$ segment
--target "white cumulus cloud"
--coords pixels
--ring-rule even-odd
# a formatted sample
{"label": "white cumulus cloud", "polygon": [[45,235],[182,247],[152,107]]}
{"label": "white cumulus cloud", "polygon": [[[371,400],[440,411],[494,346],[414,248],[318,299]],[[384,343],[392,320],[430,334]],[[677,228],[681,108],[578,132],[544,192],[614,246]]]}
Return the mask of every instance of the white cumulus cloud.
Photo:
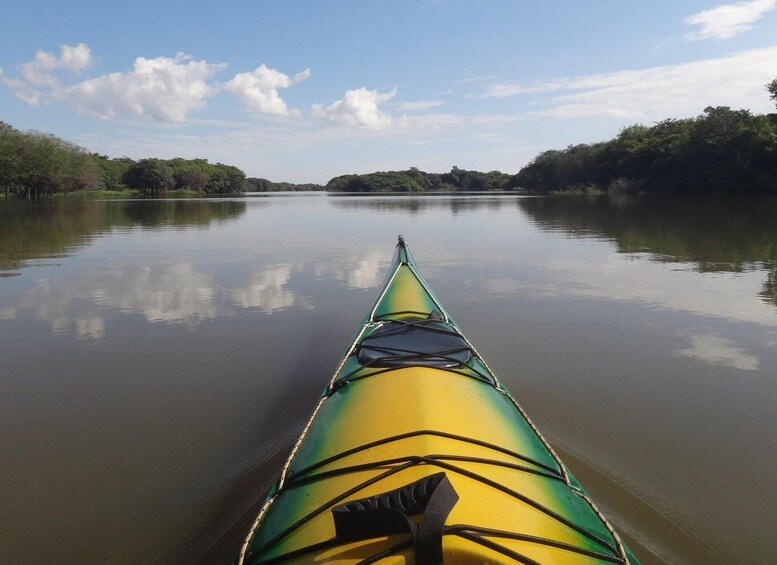
{"label": "white cumulus cloud", "polygon": [[86,44],[80,43],[74,46],[61,45],[59,56],[49,52],[38,50],[34,60],[21,65],[22,75],[27,82],[33,85],[56,85],[58,81],[52,72],[63,69],[76,73],[80,73],[91,63],[91,50]]}
{"label": "white cumulus cloud", "polygon": [[233,94],[241,100],[245,109],[249,111],[282,116],[301,117],[300,110],[289,109],[278,93],[279,89],[289,87],[308,78],[311,74],[310,69],[306,69],[292,77],[263,64],[251,72],[238,73],[233,79],[224,84],[224,90]]}
{"label": "white cumulus cloud", "polygon": [[28,104],[35,107],[40,106],[42,96],[41,92],[24,81],[17,78],[3,78],[3,82],[10,88],[14,95]]}
{"label": "white cumulus cloud", "polygon": [[32,61],[20,65],[21,77],[2,77],[3,82],[21,99],[33,106],[38,106],[45,101],[61,100],[69,103],[81,111],[103,118],[110,118],[120,115],[144,115],[165,121],[182,121],[192,110],[204,107],[206,99],[218,91],[208,80],[224,65],[211,64],[203,60],[197,61],[182,52],[174,57],[136,58],[132,71],[111,73],[69,85],[62,84],[60,72],[65,70],[78,75],[92,63],[91,49],[85,44],[80,43],[73,46],[61,45],[59,54],[39,50]]}
{"label": "white cumulus cloud", "polygon": [[708,39],[728,39],[752,28],[754,23],[760,19],[767,13],[777,8],[777,0],[752,0],[730,4],[720,5],[713,8],[696,13],[687,18],[684,23],[690,26],[700,26],[698,29],[686,35],[685,39],[690,41]]}
{"label": "white cumulus cloud", "polygon": [[312,109],[313,116],[352,127],[358,128],[379,129],[389,127],[392,123],[391,117],[381,112],[379,105],[393,98],[397,92],[396,88],[388,93],[382,93],[362,87],[362,88],[347,91],[342,99],[326,107],[319,104],[314,105]]}
{"label": "white cumulus cloud", "polygon": [[203,108],[207,99],[215,94],[216,90],[208,81],[223,65],[209,63],[203,60],[197,61],[185,54],[179,54],[175,57],[137,58],[132,71],[112,73],[82,82],[62,90],[59,95],[81,110],[105,119],[127,114],[147,115],[161,121],[183,121],[192,110]]}
{"label": "white cumulus cloud", "polygon": [[91,50],[85,43],[80,43],[76,46],[60,45],[60,64],[73,72],[78,73],[88,67],[91,63]]}
{"label": "white cumulus cloud", "polygon": [[34,59],[20,66],[22,78],[4,78],[3,80],[15,95],[32,106],[39,106],[46,93],[55,92],[60,89],[60,78],[55,74],[63,69],[77,74],[89,66],[92,60],[90,48],[85,43],[80,43],[74,46],[64,44],[59,47],[60,51],[59,55],[54,53],[41,50],[37,51]]}

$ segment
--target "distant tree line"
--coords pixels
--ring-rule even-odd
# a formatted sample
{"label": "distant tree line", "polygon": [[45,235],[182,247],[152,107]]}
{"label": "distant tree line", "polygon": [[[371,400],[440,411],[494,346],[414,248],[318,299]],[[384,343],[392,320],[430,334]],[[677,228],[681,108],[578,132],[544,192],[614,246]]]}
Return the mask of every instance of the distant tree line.
{"label": "distant tree line", "polygon": [[92,153],[72,143],[48,134],[36,131],[22,132],[0,120],[0,188],[7,198],[37,199],[59,193],[106,190],[114,191],[133,190],[145,195],[157,196],[171,190],[180,190],[201,194],[225,194],[253,190],[243,171],[236,167],[219,163],[213,164],[204,159],[187,159],[177,158],[165,160],[152,158],[136,160],[125,157],[112,159],[106,156]]}
{"label": "distant tree line", "polygon": [[261,178],[247,178],[249,188],[246,190],[254,192],[277,192],[300,191],[319,191],[324,190],[324,186],[319,184],[311,183],[298,184],[286,182],[274,182]]}
{"label": "distant tree line", "polygon": [[[777,114],[754,115],[747,110],[734,110],[728,107],[708,107],[696,118],[663,120],[652,126],[634,125],[625,128],[614,139],[600,143],[572,145],[562,150],[550,150],[539,154],[510,181],[511,188],[543,193],[559,191],[608,192],[777,192]],[[777,78],[769,87],[773,99],[777,99]]]}
{"label": "distant tree line", "polygon": [[338,192],[414,192],[437,191],[473,191],[477,192],[495,190],[505,190],[512,176],[495,170],[487,173],[465,170],[454,166],[449,173],[426,173],[414,167],[404,171],[378,172],[366,174],[355,174],[339,176],[331,179],[325,187],[327,191]]}

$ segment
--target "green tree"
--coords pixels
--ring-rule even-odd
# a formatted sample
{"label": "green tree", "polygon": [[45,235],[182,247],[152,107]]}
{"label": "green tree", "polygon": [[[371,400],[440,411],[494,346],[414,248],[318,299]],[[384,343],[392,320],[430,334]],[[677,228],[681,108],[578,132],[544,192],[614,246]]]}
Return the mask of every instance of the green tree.
{"label": "green tree", "polygon": [[181,158],[175,158],[166,162],[172,169],[175,182],[175,188],[203,192],[207,190],[213,166],[203,159],[186,160]]}
{"label": "green tree", "polygon": [[770,99],[774,101],[777,106],[777,77],[769,83],[764,86],[770,94]]}
{"label": "green tree", "polygon": [[746,110],[733,110],[728,107],[707,107],[702,115],[697,118],[691,141],[697,182],[695,189],[705,191],[724,191],[733,189],[749,183],[752,171],[747,138],[752,114]]}
{"label": "green tree", "polygon": [[19,151],[22,138],[22,134],[5,122],[0,121],[0,186],[5,192],[6,198],[10,197],[10,193],[16,189],[19,181],[19,160],[20,156]]}
{"label": "green tree", "polygon": [[122,190],[127,188],[123,180],[124,176],[129,168],[135,164],[134,160],[128,157],[114,158],[112,159],[105,155],[93,154],[92,156],[95,162],[102,172],[99,184],[100,190]]}
{"label": "green tree", "polygon": [[213,167],[208,186],[208,192],[220,194],[241,192],[246,190],[246,177],[244,172],[238,168],[233,166],[217,163]]}
{"label": "green tree", "polygon": [[29,199],[37,199],[44,196],[48,196],[56,192],[66,192],[78,188],[82,188],[78,171],[78,165],[82,162],[77,148],[51,135],[40,132],[28,132],[21,145],[18,175],[19,184],[16,196]]}
{"label": "green tree", "polygon": [[547,150],[539,154],[516,174],[509,182],[510,189],[523,188],[530,190],[544,192],[560,189],[557,173],[557,164],[561,157],[561,151],[555,150]]}
{"label": "green tree", "polygon": [[140,160],[129,168],[126,172],[123,179],[126,185],[148,195],[155,196],[165,192],[174,186],[175,180],[172,169],[165,161],[154,158],[148,158]]}
{"label": "green tree", "polygon": [[93,191],[99,189],[102,176],[102,171],[91,155],[83,148],[64,140],[58,140],[60,144],[60,150],[64,153],[63,166],[59,174],[59,181],[58,186],[54,186],[54,191],[68,192],[73,191]]}
{"label": "green tree", "polygon": [[392,172],[379,172],[361,175],[345,175],[333,178],[326,186],[326,190],[337,192],[417,192],[424,191],[423,187],[413,175],[409,175],[404,172],[390,171]]}
{"label": "green tree", "polygon": [[0,184],[8,197],[12,193],[19,198],[34,199],[60,192],[66,192],[74,190],[95,190],[98,186],[100,172],[90,155],[82,148],[52,135],[39,132],[19,132],[3,122],[0,126]]}

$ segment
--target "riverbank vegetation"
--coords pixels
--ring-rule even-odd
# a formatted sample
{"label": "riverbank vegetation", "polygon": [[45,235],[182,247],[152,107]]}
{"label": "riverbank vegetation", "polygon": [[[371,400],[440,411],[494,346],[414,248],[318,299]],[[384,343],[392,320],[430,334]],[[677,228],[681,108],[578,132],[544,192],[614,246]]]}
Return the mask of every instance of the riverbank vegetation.
{"label": "riverbank vegetation", "polygon": [[249,178],[237,167],[220,163],[211,163],[206,159],[166,159],[150,158],[135,160],[127,157],[113,158],[95,153],[47,133],[35,131],[23,132],[0,120],[0,198],[39,199],[45,197],[104,198],[160,197],[187,197],[248,192],[323,190],[323,185],[311,184],[276,183],[265,179]]}
{"label": "riverbank vegetation", "polygon": [[777,192],[777,114],[755,115],[746,110],[733,110],[727,107],[708,107],[696,118],[664,120],[651,126],[633,125],[623,129],[614,139],[600,143],[572,145],[562,150],[551,150],[541,153],[511,179],[509,186],[537,193],[570,192]]}
{"label": "riverbank vegetation", "polygon": [[0,120],[0,186],[6,197],[14,196],[31,199],[49,195],[55,192],[98,189],[100,176],[100,168],[92,157],[83,149],[69,142],[41,132],[21,132]]}

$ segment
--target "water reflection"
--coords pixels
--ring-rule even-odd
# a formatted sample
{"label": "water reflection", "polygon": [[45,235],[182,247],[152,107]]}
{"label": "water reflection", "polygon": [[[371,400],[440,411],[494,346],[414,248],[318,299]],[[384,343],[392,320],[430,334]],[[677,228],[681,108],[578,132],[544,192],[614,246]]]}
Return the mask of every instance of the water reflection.
{"label": "water reflection", "polygon": [[47,279],[38,279],[16,307],[7,308],[9,318],[15,318],[20,310],[28,308],[34,311],[36,318],[49,323],[54,334],[65,334],[73,332],[80,338],[88,338],[99,339],[105,336],[105,321],[93,302],[89,301],[89,287],[76,287],[61,292],[54,281]]}
{"label": "water reflection", "polygon": [[777,263],[777,196],[672,196],[652,197],[623,195],[611,197],[583,198],[543,198],[521,199],[519,205],[540,229],[577,237],[596,237],[614,241],[619,252],[646,254],[652,261],[689,263],[701,273],[730,272],[740,273],[755,269],[766,270],[769,274],[758,296],[777,306],[775,286]]}
{"label": "water reflection", "polygon": [[293,306],[310,307],[310,302],[288,288],[294,266],[287,264],[283,264],[255,271],[247,285],[240,288],[232,289],[229,294],[234,302],[241,308],[258,309],[266,313],[287,309]]}
{"label": "water reflection", "polygon": [[686,357],[716,366],[732,367],[744,371],[758,371],[761,364],[761,359],[733,341],[715,334],[686,332],[680,331],[675,334],[680,340],[689,342],[688,347],[681,347],[674,354],[679,357]]}
{"label": "water reflection", "polygon": [[537,265],[541,270],[541,279],[514,286],[516,293],[519,289],[535,296],[554,297],[573,297],[647,304],[660,309],[698,314],[737,321],[777,326],[777,318],[773,309],[764,306],[759,291],[763,281],[763,274],[758,271],[749,271],[733,276],[726,274],[702,274],[690,269],[683,263],[662,263],[658,266],[628,258],[612,258],[605,260],[584,256],[539,260]]}
{"label": "water reflection", "polygon": [[541,229],[564,233],[577,237],[590,236],[606,238],[616,243],[621,253],[647,253],[655,261],[690,262],[701,272],[731,271],[738,272],[754,267],[774,266],[777,261],[777,197],[752,195],[742,196],[667,196],[657,197],[623,195],[610,197],[580,198],[535,198],[521,199],[518,204]]}
{"label": "water reflection", "polygon": [[315,276],[320,279],[330,276],[344,282],[350,289],[372,289],[377,287],[385,275],[384,270],[386,265],[387,255],[385,248],[381,250],[364,250],[351,252],[348,258],[336,260],[317,260],[314,266]]}
{"label": "water reflection", "polygon": [[3,307],[0,311],[0,318],[14,319],[26,309],[30,310],[37,319],[49,323],[54,334],[73,334],[80,338],[100,339],[105,336],[106,319],[117,312],[142,315],[146,322],[180,324],[192,327],[204,321],[233,314],[236,306],[270,313],[295,306],[310,307],[309,302],[287,287],[293,270],[290,265],[277,265],[255,270],[246,282],[232,287],[219,286],[214,281],[214,274],[189,263],[134,266],[92,271],[84,276],[69,280],[60,278],[39,278],[16,304]]}
{"label": "water reflection", "polygon": [[398,211],[416,215],[433,210],[448,210],[454,214],[464,213],[485,209],[498,210],[506,205],[515,206],[519,198],[514,195],[488,195],[482,193],[476,196],[461,194],[416,195],[412,196],[402,195],[380,195],[328,194],[327,201],[336,207],[346,210],[368,210],[377,212]]}
{"label": "water reflection", "polygon": [[[177,324],[193,327],[204,321],[235,314],[236,308],[252,310],[270,314],[292,308],[314,309],[310,298],[292,287],[296,278],[305,282],[310,276],[304,272],[309,266],[302,263],[296,265],[288,263],[255,267],[244,277],[231,285],[217,284],[217,274],[209,266],[185,262],[168,264],[131,265],[90,270],[74,278],[50,276],[36,278],[31,287],[23,290],[20,299],[0,306],[0,319],[13,320],[29,311],[38,320],[48,323],[54,334],[70,334],[82,339],[103,339],[110,322],[118,313],[141,315],[147,322]],[[382,277],[385,258],[370,255],[341,262],[320,261],[311,266],[316,277],[340,279],[350,288],[364,289],[376,286]]]}
{"label": "water reflection", "polygon": [[148,322],[177,322],[191,324],[207,319],[212,319],[224,312],[215,302],[215,292],[212,274],[199,271],[194,265],[186,263],[167,265],[149,265],[138,267],[116,268],[96,273],[92,280],[78,281],[70,288],[62,288],[62,294],[66,296],[71,289],[83,286],[92,289],[91,298],[95,304],[130,313],[141,313]]}
{"label": "water reflection", "polygon": [[764,301],[772,304],[777,305],[777,267],[773,267],[768,273],[762,289],[759,295]]}
{"label": "water reflection", "polygon": [[79,338],[99,339],[105,336],[106,316],[109,311],[142,314],[148,322],[181,323],[191,325],[227,312],[217,301],[211,273],[200,272],[192,264],[174,264],[174,265],[115,268],[96,270],[75,279],[52,278],[38,278],[15,305],[4,307],[3,312],[5,319],[14,319],[28,308],[38,320],[48,322],[56,335],[74,333]]}
{"label": "water reflection", "polygon": [[91,243],[98,236],[116,228],[168,229],[193,226],[202,227],[234,220],[245,213],[246,202],[238,200],[98,201],[49,200],[34,202],[9,201],[0,204],[0,275],[9,276],[14,271],[32,264],[37,260],[63,257]]}
{"label": "water reflection", "polygon": [[[212,200],[208,199],[192,200],[178,200],[174,199],[161,201],[143,200],[136,200],[128,201],[118,207],[125,218],[124,222],[134,227],[153,228],[184,227],[198,226],[203,227],[235,220],[244,214],[246,210],[246,202],[238,199],[232,200],[226,199]],[[260,201],[256,204],[266,204]]]}

